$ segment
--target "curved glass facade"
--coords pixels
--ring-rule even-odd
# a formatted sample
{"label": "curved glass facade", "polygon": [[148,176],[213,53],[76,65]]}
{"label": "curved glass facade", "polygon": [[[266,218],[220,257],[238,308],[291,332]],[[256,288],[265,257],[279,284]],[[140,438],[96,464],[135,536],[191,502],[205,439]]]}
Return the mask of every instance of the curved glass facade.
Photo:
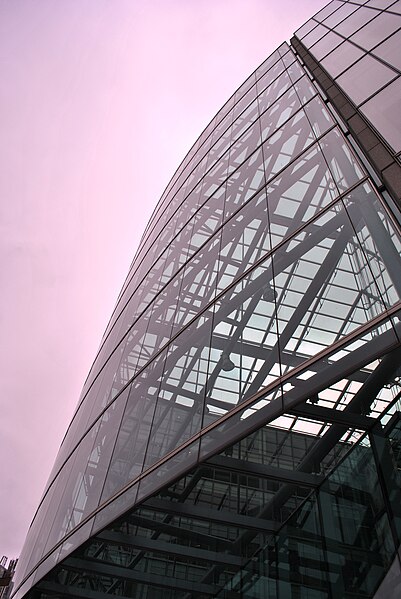
{"label": "curved glass facade", "polygon": [[[399,2],[346,2],[334,0],[298,31],[291,45],[283,44],[246,80],[206,128],[169,183],[145,231],[34,518],[17,568],[16,597],[102,597],[106,594],[141,598],[272,597],[304,599],[391,596],[401,571],[397,556],[401,526],[399,477],[401,296],[400,222],[395,184],[387,184],[389,171],[380,171],[328,94],[333,85],[339,86],[356,114],[387,149],[392,161],[385,168],[400,165],[399,149],[381,123],[398,119],[389,111],[377,118],[371,106],[400,86],[397,60],[387,62],[401,20]],[[367,90],[357,83],[366,71],[373,73]],[[376,60],[381,77],[368,65]]]}

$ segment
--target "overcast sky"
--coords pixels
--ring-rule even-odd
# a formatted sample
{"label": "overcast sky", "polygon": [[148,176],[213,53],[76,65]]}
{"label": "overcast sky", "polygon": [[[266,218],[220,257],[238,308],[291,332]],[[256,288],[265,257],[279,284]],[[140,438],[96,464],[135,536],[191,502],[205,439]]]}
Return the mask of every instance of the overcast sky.
{"label": "overcast sky", "polygon": [[0,369],[0,556],[17,557],[58,449],[143,230],[160,195],[187,151],[218,109],[251,72],[284,40],[289,40],[294,30],[325,4],[324,0],[2,0],[0,4],[0,289]]}

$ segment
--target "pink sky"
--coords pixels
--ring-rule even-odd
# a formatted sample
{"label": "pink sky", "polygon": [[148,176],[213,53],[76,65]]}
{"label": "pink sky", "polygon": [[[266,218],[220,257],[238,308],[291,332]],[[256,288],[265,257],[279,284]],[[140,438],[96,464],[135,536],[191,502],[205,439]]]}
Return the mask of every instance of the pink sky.
{"label": "pink sky", "polygon": [[0,555],[18,556],[57,451],[145,225],[166,184],[202,129],[243,80],[283,41],[290,38],[294,30],[326,3],[322,0],[38,0],[3,0],[0,5],[0,52],[2,79],[0,90],[0,236],[1,318],[0,439],[1,471],[0,502]]}

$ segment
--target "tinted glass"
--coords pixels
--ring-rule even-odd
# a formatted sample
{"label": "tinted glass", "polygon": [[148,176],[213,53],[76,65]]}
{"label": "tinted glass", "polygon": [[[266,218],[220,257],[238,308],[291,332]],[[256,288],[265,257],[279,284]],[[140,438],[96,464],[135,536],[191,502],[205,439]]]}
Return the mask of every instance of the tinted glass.
{"label": "tinted glass", "polygon": [[361,110],[367,116],[374,126],[393,148],[396,152],[401,151],[401,113],[399,109],[401,98],[401,79],[399,78],[379,93],[363,106]]}
{"label": "tinted glass", "polygon": [[337,80],[338,83],[350,97],[354,103],[358,105],[387,83],[396,76],[395,72],[390,69],[369,55],[367,55],[352,66],[342,75]]}

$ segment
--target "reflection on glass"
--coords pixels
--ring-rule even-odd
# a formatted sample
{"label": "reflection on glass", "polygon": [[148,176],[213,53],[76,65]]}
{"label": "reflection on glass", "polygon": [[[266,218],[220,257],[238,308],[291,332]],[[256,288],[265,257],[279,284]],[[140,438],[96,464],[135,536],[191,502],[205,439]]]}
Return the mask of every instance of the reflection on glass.
{"label": "reflection on glass", "polygon": [[311,149],[306,151],[301,157],[290,165],[275,179],[267,187],[271,239],[273,247],[311,218],[326,205],[336,198],[337,192],[336,186],[328,168],[319,145],[315,144]]}
{"label": "reflection on glass", "polygon": [[154,413],[160,381],[162,375],[166,353],[162,352],[135,380],[131,386],[128,399],[116,440],[101,499],[102,503],[141,473],[142,468]]}
{"label": "reflection on glass", "polygon": [[341,133],[338,129],[333,129],[318,142],[320,146],[327,164],[334,179],[340,193],[345,191],[363,177],[364,174],[359,164],[344,139]]}

